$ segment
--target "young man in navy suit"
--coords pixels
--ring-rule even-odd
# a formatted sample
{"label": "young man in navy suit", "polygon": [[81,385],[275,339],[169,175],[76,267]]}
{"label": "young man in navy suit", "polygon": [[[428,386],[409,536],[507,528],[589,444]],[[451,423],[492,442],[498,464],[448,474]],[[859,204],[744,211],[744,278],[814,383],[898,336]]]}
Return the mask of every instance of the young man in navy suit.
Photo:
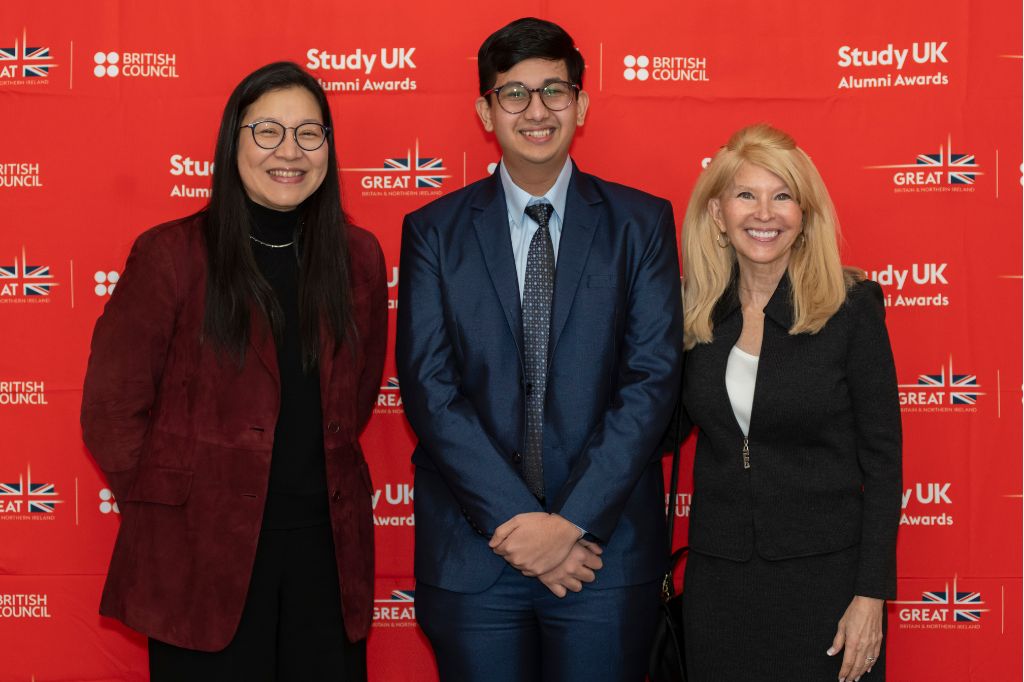
{"label": "young man in navy suit", "polygon": [[415,479],[417,618],[432,644],[442,680],[503,682],[643,680],[655,617],[660,578],[665,568],[664,494],[658,444],[670,415],[679,381],[682,341],[680,283],[673,213],[668,201],[582,173],[569,158],[569,147],[588,110],[589,97],[582,87],[584,63],[570,36],[554,23],[521,18],[491,35],[479,50],[480,95],[475,107],[485,129],[495,135],[504,155],[495,174],[450,194],[407,216],[403,227],[396,355],[406,415],[420,441],[413,455]]}

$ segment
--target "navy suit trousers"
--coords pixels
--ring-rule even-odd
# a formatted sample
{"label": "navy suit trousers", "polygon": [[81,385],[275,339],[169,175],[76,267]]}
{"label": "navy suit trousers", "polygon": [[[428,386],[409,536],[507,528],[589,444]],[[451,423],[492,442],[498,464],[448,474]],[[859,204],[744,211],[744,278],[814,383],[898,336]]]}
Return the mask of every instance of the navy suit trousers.
{"label": "navy suit trousers", "polygon": [[441,682],[644,682],[656,617],[660,581],[607,589],[595,589],[588,586],[559,600],[538,579],[525,577],[510,566],[506,566],[495,585],[479,593],[468,594],[453,592],[419,583],[416,589],[416,617],[435,650]]}

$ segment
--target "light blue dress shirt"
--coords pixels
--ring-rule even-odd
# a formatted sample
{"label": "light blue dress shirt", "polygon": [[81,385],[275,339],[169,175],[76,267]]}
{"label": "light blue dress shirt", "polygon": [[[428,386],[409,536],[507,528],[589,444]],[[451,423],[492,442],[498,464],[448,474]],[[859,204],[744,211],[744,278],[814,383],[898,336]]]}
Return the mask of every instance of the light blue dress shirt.
{"label": "light blue dress shirt", "polygon": [[549,202],[554,209],[548,225],[554,252],[556,267],[568,188],[572,170],[572,161],[568,157],[554,184],[543,197],[535,197],[517,186],[510,176],[502,161],[498,168],[506,200],[511,241],[517,274],[520,299],[522,303],[528,254],[530,243],[539,226],[535,221],[526,215],[525,210],[528,205]]}

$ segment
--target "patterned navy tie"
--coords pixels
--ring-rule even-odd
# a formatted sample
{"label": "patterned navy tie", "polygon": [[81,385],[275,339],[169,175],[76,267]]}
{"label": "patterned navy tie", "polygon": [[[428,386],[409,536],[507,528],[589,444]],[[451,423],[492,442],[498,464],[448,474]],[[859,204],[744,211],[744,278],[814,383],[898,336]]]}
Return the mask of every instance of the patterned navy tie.
{"label": "patterned navy tie", "polygon": [[523,323],[526,383],[526,450],[523,462],[523,477],[530,491],[540,500],[544,500],[543,461],[542,456],[544,407],[546,391],[551,310],[555,270],[554,250],[548,226],[554,208],[549,202],[528,206],[525,213],[539,225],[531,241],[528,252],[523,297]]}

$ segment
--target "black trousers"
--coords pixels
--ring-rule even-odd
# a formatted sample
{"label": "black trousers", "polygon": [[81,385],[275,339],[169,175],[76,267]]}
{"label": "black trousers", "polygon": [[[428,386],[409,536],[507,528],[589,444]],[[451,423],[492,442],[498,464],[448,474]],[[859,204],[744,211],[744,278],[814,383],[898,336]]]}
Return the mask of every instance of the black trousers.
{"label": "black trousers", "polygon": [[361,682],[366,680],[366,659],[365,640],[353,643],[348,641],[344,632],[333,540],[329,524],[304,528],[263,531],[260,536],[252,577],[238,631],[229,645],[220,652],[203,652],[180,648],[153,639],[149,640],[151,682],[295,682],[322,681]]}

